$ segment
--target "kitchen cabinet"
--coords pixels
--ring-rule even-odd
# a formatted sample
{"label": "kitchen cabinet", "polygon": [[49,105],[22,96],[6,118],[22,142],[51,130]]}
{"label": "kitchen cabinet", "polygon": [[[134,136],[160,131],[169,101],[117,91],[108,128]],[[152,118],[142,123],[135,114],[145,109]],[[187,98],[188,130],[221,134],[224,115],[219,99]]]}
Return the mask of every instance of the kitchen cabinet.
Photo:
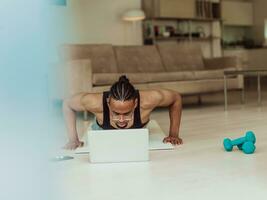
{"label": "kitchen cabinet", "polygon": [[252,26],[253,24],[253,6],[252,2],[248,2],[230,1],[222,1],[222,17],[224,25],[237,26]]}

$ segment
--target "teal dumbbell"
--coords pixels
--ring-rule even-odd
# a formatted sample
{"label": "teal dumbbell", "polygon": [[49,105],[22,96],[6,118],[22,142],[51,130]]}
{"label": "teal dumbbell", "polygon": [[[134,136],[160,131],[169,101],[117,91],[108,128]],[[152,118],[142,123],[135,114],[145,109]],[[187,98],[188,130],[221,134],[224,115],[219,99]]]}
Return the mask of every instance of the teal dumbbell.
{"label": "teal dumbbell", "polygon": [[247,142],[243,143],[242,147],[242,151],[246,154],[250,154],[254,153],[254,152],[256,148],[256,147],[253,143],[249,141],[250,142]]}
{"label": "teal dumbbell", "polygon": [[[243,144],[246,142],[250,142],[255,146],[256,139],[255,135],[252,131],[248,131],[244,137],[238,138],[234,140],[230,140],[229,138],[224,139],[223,144],[226,151],[232,151],[232,150],[234,146],[239,146],[237,147],[241,150],[243,150]],[[246,144],[245,147],[250,146],[252,146]]]}

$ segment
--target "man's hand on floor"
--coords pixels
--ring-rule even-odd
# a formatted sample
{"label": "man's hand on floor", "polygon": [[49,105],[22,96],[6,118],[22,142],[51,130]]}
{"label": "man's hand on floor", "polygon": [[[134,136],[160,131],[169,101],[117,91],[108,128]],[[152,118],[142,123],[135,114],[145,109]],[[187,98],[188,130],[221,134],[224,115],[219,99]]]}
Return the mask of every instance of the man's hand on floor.
{"label": "man's hand on floor", "polygon": [[79,147],[82,147],[84,144],[84,142],[78,141],[70,141],[62,148],[69,150],[74,150]]}
{"label": "man's hand on floor", "polygon": [[177,137],[173,136],[167,136],[169,137],[165,137],[163,141],[164,143],[168,143],[168,142],[172,144],[173,145],[179,145],[183,144],[183,143],[182,139],[176,136]]}

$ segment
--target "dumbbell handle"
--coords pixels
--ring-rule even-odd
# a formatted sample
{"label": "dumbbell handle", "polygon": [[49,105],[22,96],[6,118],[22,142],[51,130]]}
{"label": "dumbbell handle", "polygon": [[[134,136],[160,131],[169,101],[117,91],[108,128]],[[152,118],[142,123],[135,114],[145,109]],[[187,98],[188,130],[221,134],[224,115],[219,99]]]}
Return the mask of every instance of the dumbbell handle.
{"label": "dumbbell handle", "polygon": [[247,141],[246,138],[247,137],[242,137],[240,138],[236,138],[238,139],[231,140],[231,142],[233,146],[237,145],[242,144]]}

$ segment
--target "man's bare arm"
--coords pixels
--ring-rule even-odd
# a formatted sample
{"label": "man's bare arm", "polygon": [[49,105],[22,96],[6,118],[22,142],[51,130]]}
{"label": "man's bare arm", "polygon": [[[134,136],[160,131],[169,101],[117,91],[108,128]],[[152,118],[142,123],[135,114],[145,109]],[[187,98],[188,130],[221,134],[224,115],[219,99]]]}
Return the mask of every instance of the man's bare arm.
{"label": "man's bare arm", "polygon": [[[64,100],[63,105],[63,113],[67,129],[67,130],[69,141],[64,148],[68,149],[75,149],[78,147],[83,145],[83,143],[79,141],[76,124],[76,112],[79,111],[85,111],[89,110],[90,111],[95,109],[96,105],[95,101],[94,100],[98,94],[97,94],[80,93],[68,99]],[[88,98],[92,100],[86,104],[86,109],[83,99]]]}
{"label": "man's bare arm", "polygon": [[179,136],[179,131],[181,119],[182,109],[182,100],[181,95],[177,92],[171,90],[159,89],[161,90],[156,90],[156,94],[158,101],[157,106],[160,107],[168,107],[169,109],[170,126],[169,129],[169,136],[163,140],[165,141],[163,142],[170,142],[173,144],[181,144],[182,140]]}

